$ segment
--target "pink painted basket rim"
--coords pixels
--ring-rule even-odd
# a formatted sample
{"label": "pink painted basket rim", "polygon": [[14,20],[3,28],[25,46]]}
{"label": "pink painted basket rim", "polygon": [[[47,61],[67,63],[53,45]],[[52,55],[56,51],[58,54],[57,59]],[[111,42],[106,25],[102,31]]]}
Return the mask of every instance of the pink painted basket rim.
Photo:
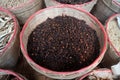
{"label": "pink painted basket rim", "polygon": [[94,72],[93,71],[102,72],[108,72],[112,73],[112,71],[110,69],[104,68],[104,70],[102,69],[97,69],[92,71],[86,74],[79,79],[79,80],[83,80],[85,78],[90,74]]}
{"label": "pink painted basket rim", "polygon": [[[36,67],[38,69],[42,69],[44,71],[50,73],[48,72],[60,75],[65,75],[74,73],[79,72],[83,70],[85,70],[90,67],[95,63],[99,61],[101,55],[102,57],[105,53],[107,44],[107,36],[103,26],[97,19],[98,18],[96,18],[86,11],[82,9],[74,7],[75,6],[69,5],[57,5],[59,6],[54,6],[44,9],[41,10],[35,13],[30,17],[29,18],[26,22],[20,34],[20,41],[21,49],[23,52],[24,57],[26,58],[29,63],[33,63]],[[28,24],[31,20],[34,16],[35,18],[35,15],[39,14],[46,10],[54,8],[65,8],[63,7],[68,8],[70,8],[75,9],[79,11],[81,11],[93,18],[100,26],[100,27],[104,34],[104,45],[102,49],[99,57],[90,65],[86,67],[76,71],[68,72],[60,72],[54,71],[44,68],[41,66],[40,66],[33,61],[28,55],[27,51],[25,51],[25,47],[22,40],[24,32]]]}
{"label": "pink painted basket rim", "polygon": [[120,14],[114,14],[107,20],[106,25],[106,31],[108,38],[108,42],[112,47],[115,51],[118,56],[120,57],[120,52],[117,51],[117,50],[113,45],[110,39],[109,40],[108,32],[108,28],[109,26],[108,25],[110,21],[119,15],[120,17]]}
{"label": "pink painted basket rim", "polygon": [[0,69],[0,72],[5,72],[7,74],[14,75],[16,77],[20,80],[25,80],[23,79],[18,75],[12,71],[8,70],[6,70]]}
{"label": "pink painted basket rim", "polygon": [[16,16],[12,14],[12,13],[5,9],[1,7],[0,6],[0,11],[5,12],[7,14],[13,19],[14,23],[14,32],[11,38],[8,43],[7,43],[5,47],[0,54],[1,57],[3,53],[8,49],[10,45],[13,41],[15,38],[16,33],[17,34],[18,27],[18,23],[15,17]]}
{"label": "pink painted basket rim", "polygon": [[115,0],[112,0],[113,4],[114,3],[120,7],[120,3]]}
{"label": "pink painted basket rim", "polygon": [[[92,2],[92,1],[96,1],[94,0],[92,0],[82,4],[76,4],[72,6],[78,5],[76,6],[81,6],[86,5]],[[55,0],[51,0],[58,4],[62,5],[63,3],[61,3]],[[71,5],[73,4],[68,4]],[[65,5],[66,4],[64,4],[64,5]]]}

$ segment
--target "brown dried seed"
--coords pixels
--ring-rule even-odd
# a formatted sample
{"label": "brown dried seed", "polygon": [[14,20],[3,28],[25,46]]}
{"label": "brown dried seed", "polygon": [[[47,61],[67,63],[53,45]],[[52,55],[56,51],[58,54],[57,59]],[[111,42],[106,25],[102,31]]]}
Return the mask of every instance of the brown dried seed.
{"label": "brown dried seed", "polygon": [[[37,27],[33,32],[37,33],[36,35],[32,34],[29,36],[27,48],[28,50],[29,56],[38,64],[49,69],[57,71],[72,71],[77,70],[86,66],[87,66],[93,62],[99,54],[95,54],[98,53],[99,53],[99,43],[98,39],[96,35],[94,30],[89,27],[85,22],[86,21],[76,19],[76,18],[68,16],[59,16],[52,19],[48,19],[44,22],[37,26]],[[32,38],[33,35],[36,38],[35,41],[31,40]],[[35,56],[31,55],[31,53],[37,54],[39,54]],[[87,37],[86,34],[89,34],[90,36],[91,37]],[[37,47],[39,47],[39,51],[38,49],[33,49]],[[38,33],[42,31],[44,32],[42,33]],[[31,47],[34,45],[34,48],[32,48]],[[98,48],[95,47],[97,46]],[[59,23],[59,27],[58,25]],[[97,44],[94,44],[95,43]]]}

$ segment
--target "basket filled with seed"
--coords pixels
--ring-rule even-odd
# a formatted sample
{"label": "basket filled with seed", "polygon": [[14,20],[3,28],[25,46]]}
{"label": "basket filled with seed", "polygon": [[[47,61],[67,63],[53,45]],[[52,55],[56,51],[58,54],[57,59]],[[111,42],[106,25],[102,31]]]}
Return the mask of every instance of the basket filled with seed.
{"label": "basket filled with seed", "polygon": [[20,36],[20,42],[22,51],[25,58],[32,68],[36,70],[36,71],[45,75],[51,78],[60,79],[72,79],[82,75],[85,74],[93,69],[99,64],[103,57],[106,50],[106,41],[107,41],[105,32],[102,25],[99,22],[99,21],[90,14],[82,9],[75,8],[74,6],[64,5],[58,5],[60,6],[56,6],[49,8],[41,10],[31,16],[26,23],[23,28]]}

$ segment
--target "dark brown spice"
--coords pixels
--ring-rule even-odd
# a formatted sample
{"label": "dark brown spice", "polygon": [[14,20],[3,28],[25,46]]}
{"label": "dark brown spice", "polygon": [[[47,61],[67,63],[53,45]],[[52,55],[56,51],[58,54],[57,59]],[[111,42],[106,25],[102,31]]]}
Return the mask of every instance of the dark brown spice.
{"label": "dark brown spice", "polygon": [[86,21],[76,19],[76,18],[68,16],[58,16],[53,19],[49,18],[45,21],[39,25],[34,30],[30,35],[28,41],[27,49],[30,57],[39,65],[52,70],[57,71],[72,71],[77,70],[84,67],[89,65],[98,57],[100,49],[99,41],[97,35],[96,36],[96,31],[89,27],[85,22]]}
{"label": "dark brown spice", "polygon": [[81,4],[92,1],[90,0],[55,0],[57,1],[64,4]]}

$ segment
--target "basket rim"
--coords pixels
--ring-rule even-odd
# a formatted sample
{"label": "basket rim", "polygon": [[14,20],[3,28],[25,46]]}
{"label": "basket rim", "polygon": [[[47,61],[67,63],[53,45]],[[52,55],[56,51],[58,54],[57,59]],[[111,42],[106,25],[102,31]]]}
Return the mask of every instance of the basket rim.
{"label": "basket rim", "polygon": [[114,3],[120,7],[120,3],[115,0],[112,0],[113,4]]}

